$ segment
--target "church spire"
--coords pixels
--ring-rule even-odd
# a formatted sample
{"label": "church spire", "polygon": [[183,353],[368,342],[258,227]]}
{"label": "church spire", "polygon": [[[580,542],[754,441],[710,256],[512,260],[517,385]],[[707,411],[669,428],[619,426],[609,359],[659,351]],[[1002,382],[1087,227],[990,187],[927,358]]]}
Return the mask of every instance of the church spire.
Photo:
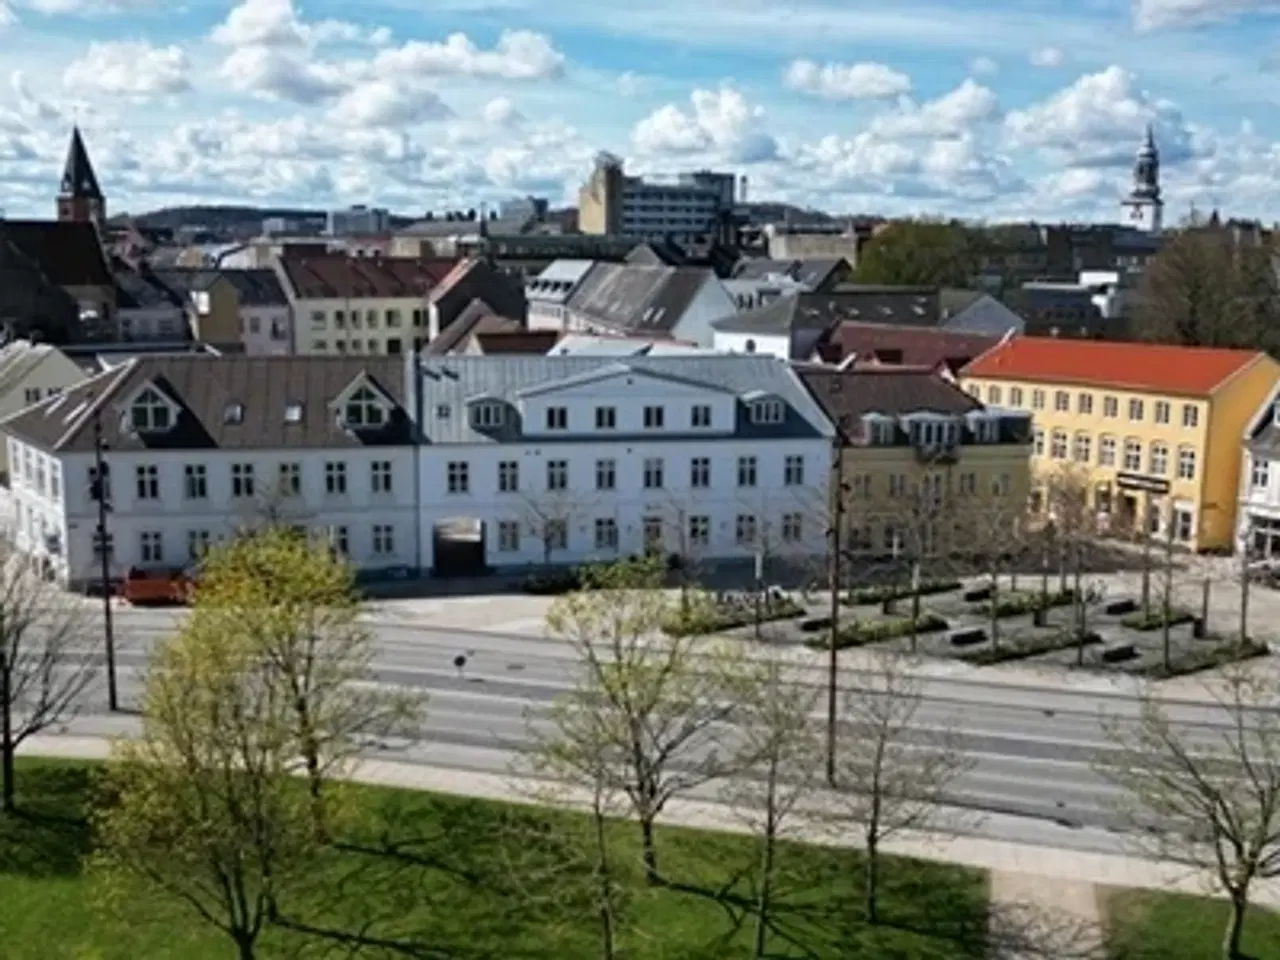
{"label": "church spire", "polygon": [[105,214],[105,199],[101,190],[78,125],[73,127],[61,181],[57,205],[59,221],[89,221],[101,224]]}
{"label": "church spire", "polygon": [[1143,141],[1137,153],[1133,173],[1132,190],[1122,202],[1129,224],[1151,233],[1160,233],[1162,226],[1163,200],[1159,177],[1160,171],[1160,159],[1153,125],[1149,123],[1146,127]]}

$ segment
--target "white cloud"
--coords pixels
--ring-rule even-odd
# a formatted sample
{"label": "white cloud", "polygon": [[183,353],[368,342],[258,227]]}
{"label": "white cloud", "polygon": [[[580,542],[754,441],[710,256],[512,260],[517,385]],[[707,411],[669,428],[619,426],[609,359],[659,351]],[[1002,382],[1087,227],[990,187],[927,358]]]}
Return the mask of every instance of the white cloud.
{"label": "white cloud", "polygon": [[999,65],[996,60],[985,56],[979,56],[971,61],[969,67],[970,73],[976,76],[992,76],[999,72]]}
{"label": "white cloud", "polygon": [[454,114],[435,94],[409,86],[397,85],[385,79],[356,85],[336,101],[332,114],[338,122],[366,128],[387,127],[405,127],[448,118]]}
{"label": "white cloud", "polygon": [[1040,68],[1056,68],[1062,66],[1066,60],[1066,54],[1060,48],[1052,46],[1044,46],[1031,51],[1029,58],[1031,65]]}
{"label": "white cloud", "polygon": [[506,80],[540,80],[556,78],[562,74],[566,58],[545,35],[525,30],[503,31],[493,50],[481,50],[465,34],[453,33],[442,43],[411,41],[400,47],[382,51],[375,59],[372,70],[380,76],[409,73],[419,76],[465,76]]}
{"label": "white cloud", "polygon": [[9,4],[0,0],[0,29],[15,25],[18,21],[17,15]]}
{"label": "white cloud", "polygon": [[775,158],[777,151],[777,142],[760,128],[765,113],[760,107],[751,105],[739,91],[729,86],[723,86],[718,90],[697,89],[690,95],[691,109],[684,109],[667,103],[636,124],[631,141],[640,152],[648,154],[684,154],[715,153],[727,160],[743,163],[755,163]]}
{"label": "white cloud", "polygon": [[638,75],[631,71],[627,71],[618,76],[615,81],[615,87],[620,95],[627,98],[632,98],[637,96],[641,92],[644,82]]}
{"label": "white cloud", "polygon": [[345,21],[331,20],[304,22],[292,0],[242,0],[228,12],[226,20],[216,26],[209,36],[216,44],[233,47],[261,46],[270,48],[293,47],[311,47],[328,44],[367,44],[382,47],[391,41],[391,32],[385,27],[369,28]]}
{"label": "white cloud", "polygon": [[190,88],[188,58],[177,46],[158,48],[139,41],[91,43],[84,56],[72,62],[63,73],[63,86],[75,94],[93,93],[142,99],[184,92]]}
{"label": "white cloud", "polygon": [[256,45],[236,49],[229,54],[220,68],[220,74],[237,91],[254,94],[269,99],[282,100],[305,104],[315,104],[341,95],[351,89],[353,79],[336,67],[295,55],[291,51]]}
{"label": "white cloud", "polygon": [[1186,27],[1229,20],[1253,13],[1274,13],[1280,10],[1280,4],[1273,0],[1133,0],[1133,19],[1135,28],[1140,31],[1150,31]]}
{"label": "white cloud", "polygon": [[1073,83],[1045,100],[1009,114],[1005,120],[1005,135],[1012,148],[1041,148],[1052,163],[1084,166],[1128,163],[1132,158],[1146,124],[1155,123],[1165,161],[1185,158],[1192,150],[1191,133],[1180,112],[1170,103],[1155,99],[1137,86],[1134,76],[1116,65],[1099,72],[1082,76]]}
{"label": "white cloud", "polygon": [[790,64],[784,75],[784,85],[794,90],[832,100],[891,99],[908,94],[912,87],[910,77],[881,63],[869,62],[850,64],[831,63],[821,64],[811,60],[796,60]]}
{"label": "white cloud", "polygon": [[508,97],[497,97],[486,103],[482,112],[483,121],[492,127],[505,128],[515,127],[524,122],[524,117]]}
{"label": "white cloud", "polygon": [[896,111],[874,118],[869,128],[873,134],[886,139],[924,138],[939,138],[964,134],[977,125],[998,119],[1000,112],[999,99],[993,91],[968,77],[955,89],[936,99],[919,104],[909,101],[902,102]]}
{"label": "white cloud", "polygon": [[66,15],[70,14],[87,15],[122,12],[155,7],[160,0],[17,0],[16,5],[23,8],[27,8],[45,15]]}

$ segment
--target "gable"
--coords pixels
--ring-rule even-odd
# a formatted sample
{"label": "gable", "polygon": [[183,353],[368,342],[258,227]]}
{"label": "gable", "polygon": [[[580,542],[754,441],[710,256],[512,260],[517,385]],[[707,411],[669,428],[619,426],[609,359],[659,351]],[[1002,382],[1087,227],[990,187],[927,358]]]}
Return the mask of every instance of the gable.
{"label": "gable", "polygon": [[709,393],[724,395],[731,393],[721,387],[669,373],[651,370],[640,370],[622,363],[606,365],[595,370],[524,389],[515,395],[520,399],[565,399],[598,397],[602,394],[625,389],[634,396],[650,394],[675,398],[705,395]]}

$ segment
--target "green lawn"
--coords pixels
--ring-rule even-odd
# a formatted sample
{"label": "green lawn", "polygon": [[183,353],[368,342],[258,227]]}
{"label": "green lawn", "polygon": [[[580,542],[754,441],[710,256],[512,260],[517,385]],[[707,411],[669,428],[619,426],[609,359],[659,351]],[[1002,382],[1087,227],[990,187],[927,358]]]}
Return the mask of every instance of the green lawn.
{"label": "green lawn", "polygon": [[[1107,901],[1108,928],[1107,947],[1110,960],[1214,960],[1221,956],[1221,946],[1228,916],[1228,905],[1223,901],[1199,897],[1128,890],[1112,892]],[[1246,954],[1259,960],[1269,960],[1280,957],[1280,914],[1261,908],[1251,910],[1245,926],[1244,947]]]}
{"label": "green lawn", "polygon": [[[284,914],[339,935],[363,928],[364,936],[401,945],[398,956],[468,960],[590,960],[599,956],[589,884],[585,819],[572,814],[407,791],[358,788],[367,823],[317,868],[310,887],[280,904]],[[125,920],[95,907],[94,886],[80,868],[92,842],[82,816],[93,778],[91,765],[28,760],[19,766],[20,816],[0,819],[0,953],[7,960],[220,960],[234,955],[229,943],[180,910],[162,903],[138,903]],[[770,957],[854,960],[978,960],[984,956],[987,879],[977,870],[899,860],[886,865],[882,898],[883,925],[870,929],[860,921],[858,858],[848,851],[792,846],[782,852],[780,935],[773,939]],[[621,943],[629,960],[724,960],[748,956],[752,918],[742,907],[750,902],[755,851],[750,838],[668,828],[659,835],[660,865],[671,885],[652,889],[640,882],[637,835],[633,824],[615,823],[615,855],[627,874]],[[334,943],[273,929],[263,942],[262,957],[316,955]],[[374,950],[361,956],[390,956]]]}

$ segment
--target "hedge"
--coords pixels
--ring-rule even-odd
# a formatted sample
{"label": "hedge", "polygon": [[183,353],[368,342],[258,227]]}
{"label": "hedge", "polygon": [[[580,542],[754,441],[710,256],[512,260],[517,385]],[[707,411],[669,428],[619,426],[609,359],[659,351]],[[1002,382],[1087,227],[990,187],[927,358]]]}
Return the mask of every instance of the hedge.
{"label": "hedge", "polygon": [[[1031,638],[1004,643],[995,647],[988,647],[966,651],[956,654],[956,659],[977,666],[995,665],[1000,663],[1023,659],[1066,650],[1075,650],[1082,646],[1082,642],[1078,635]],[[1094,646],[1101,643],[1102,639],[1097,634],[1089,633],[1083,640],[1083,646]]]}
{"label": "hedge", "polygon": [[576,571],[571,570],[549,574],[533,575],[526,578],[521,585],[522,591],[529,594],[549,596],[567,594],[583,587],[583,577]]}
{"label": "hedge", "polygon": [[842,600],[845,605],[853,606],[877,604],[889,600],[908,599],[916,592],[920,596],[928,596],[958,590],[963,585],[959,580],[933,579],[922,579],[919,584],[918,591],[913,591],[910,585],[896,584],[858,588],[850,590]]}
{"label": "hedge", "polygon": [[[1070,589],[1066,591],[1051,591],[1047,597],[1038,592],[1022,593],[1015,595],[998,598],[995,604],[995,616],[1001,618],[1031,614],[1042,608],[1049,609],[1065,606],[1073,603],[1074,595]],[[992,612],[992,604],[984,603],[977,610],[984,615],[990,616]]]}
{"label": "hedge", "polygon": [[1237,638],[1221,638],[1212,646],[1200,646],[1180,650],[1172,658],[1167,670],[1162,661],[1134,671],[1139,675],[1153,679],[1166,679],[1219,667],[1231,663],[1263,656],[1269,652],[1269,646],[1264,642],[1249,639],[1242,642]]}
{"label": "hedge", "polygon": [[[913,633],[911,617],[894,618],[896,619],[856,623],[840,630],[836,643],[837,649],[853,648],[908,636]],[[937,614],[925,613],[916,622],[914,632],[920,634],[939,632],[949,628],[948,622]],[[830,640],[815,638],[808,641],[807,645],[815,649],[830,649]]]}
{"label": "hedge", "polygon": [[1169,627],[1177,626],[1193,622],[1196,616],[1189,611],[1181,609],[1171,609],[1166,618],[1164,610],[1152,609],[1146,613],[1140,612],[1124,616],[1120,621],[1121,625],[1129,629],[1146,632],[1162,629],[1167,620]]}
{"label": "hedge", "polygon": [[[663,623],[661,630],[671,636],[681,637],[712,634],[756,624],[756,611],[748,604],[747,608],[730,607],[705,612],[697,611],[686,617],[679,613],[674,614]],[[760,623],[796,618],[805,613],[805,608],[790,599],[761,604]]]}

